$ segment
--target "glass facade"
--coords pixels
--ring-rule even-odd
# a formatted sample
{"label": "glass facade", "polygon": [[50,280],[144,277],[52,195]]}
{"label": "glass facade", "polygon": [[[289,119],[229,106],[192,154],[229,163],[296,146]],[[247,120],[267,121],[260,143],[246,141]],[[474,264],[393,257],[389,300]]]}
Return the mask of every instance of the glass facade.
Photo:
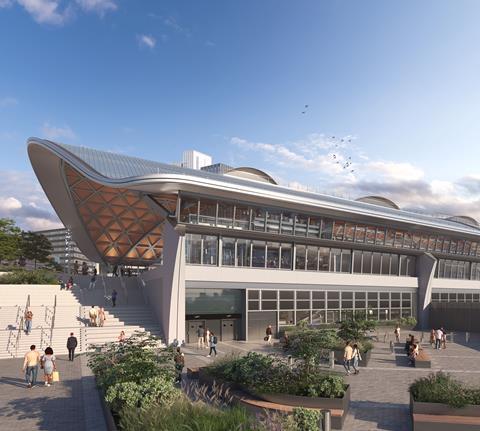
{"label": "glass facade", "polygon": [[[322,247],[307,245],[216,236],[195,234],[186,234],[186,264],[229,266],[295,270],[300,271],[316,271],[350,273],[387,275],[392,276],[415,276],[415,256],[411,256],[388,253],[378,253],[358,250]],[[220,258],[217,257],[221,248]]]}
{"label": "glass facade", "polygon": [[309,324],[319,324],[332,323],[352,317],[365,318],[372,320],[393,320],[402,317],[415,316],[415,294],[408,292],[383,292],[373,291],[363,292],[345,291],[279,290],[247,290],[247,307],[249,312],[273,311],[277,312],[279,326],[294,325],[304,320]]}
{"label": "glass facade", "polygon": [[442,259],[438,259],[437,266],[435,272],[435,277],[438,278],[458,279],[473,280],[480,280],[480,263],[474,262],[470,262],[454,260]]}
{"label": "glass facade", "polygon": [[436,292],[432,293],[432,298],[431,302],[480,302],[480,293],[478,292],[474,293],[470,292],[440,293]]}
{"label": "glass facade", "polygon": [[232,289],[208,289],[186,288],[186,315],[205,314],[238,314],[242,313],[244,300],[242,290]]}
{"label": "glass facade", "polygon": [[349,243],[364,243],[401,249],[411,249],[445,253],[455,255],[480,256],[480,249],[477,242],[463,239],[451,238],[441,235],[433,235],[422,232],[414,232],[403,229],[393,229],[388,227],[367,225],[305,214],[297,214],[287,211],[236,204],[223,201],[219,202],[182,196],[179,215],[179,221],[183,223],[208,225],[220,227],[303,237],[317,238]]}

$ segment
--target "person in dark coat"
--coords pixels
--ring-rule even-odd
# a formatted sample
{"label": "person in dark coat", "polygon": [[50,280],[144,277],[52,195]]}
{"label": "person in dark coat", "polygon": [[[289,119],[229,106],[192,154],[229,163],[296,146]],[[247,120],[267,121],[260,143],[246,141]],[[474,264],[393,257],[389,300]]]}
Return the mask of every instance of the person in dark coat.
{"label": "person in dark coat", "polygon": [[72,332],[67,340],[67,347],[69,354],[69,361],[73,361],[74,359],[74,351],[78,344],[77,338],[75,337],[73,332]]}

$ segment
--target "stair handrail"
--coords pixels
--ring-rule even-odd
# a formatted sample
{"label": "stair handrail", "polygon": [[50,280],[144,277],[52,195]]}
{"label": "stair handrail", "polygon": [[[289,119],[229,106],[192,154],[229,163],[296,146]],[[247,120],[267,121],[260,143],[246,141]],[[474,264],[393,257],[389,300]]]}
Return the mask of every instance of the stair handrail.
{"label": "stair handrail", "polygon": [[18,350],[20,342],[21,335],[24,328],[24,318],[22,315],[20,322],[19,329],[18,327],[17,335],[15,343],[15,357],[18,357]]}
{"label": "stair handrail", "polygon": [[128,291],[126,285],[125,280],[123,276],[120,276],[120,282],[122,289],[124,293],[125,301],[126,304],[128,304]]}
{"label": "stair handrail", "polygon": [[54,300],[53,312],[51,324],[50,329],[50,344],[53,344],[53,331],[55,323],[56,312],[57,304],[57,295],[55,295]]}
{"label": "stair handrail", "polygon": [[30,300],[30,294],[28,294],[26,303],[25,310],[27,310],[30,306],[31,301]]}

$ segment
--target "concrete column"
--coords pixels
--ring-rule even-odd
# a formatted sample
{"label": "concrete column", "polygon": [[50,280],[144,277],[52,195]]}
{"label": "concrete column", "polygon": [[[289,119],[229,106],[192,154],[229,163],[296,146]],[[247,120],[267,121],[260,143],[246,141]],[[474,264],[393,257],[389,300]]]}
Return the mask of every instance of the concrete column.
{"label": "concrete column", "polygon": [[431,302],[432,290],[432,283],[437,263],[436,258],[429,253],[424,253],[424,254],[416,258],[416,271],[418,283],[417,302],[417,312],[419,329],[429,329],[429,306]]}
{"label": "concrete column", "polygon": [[146,292],[152,309],[155,313],[158,320],[161,324],[166,343],[172,343],[175,339],[181,342],[185,339],[185,236],[176,231],[170,223],[165,222],[163,234],[164,243],[163,252],[163,265],[157,269],[146,272],[142,277],[146,283]]}

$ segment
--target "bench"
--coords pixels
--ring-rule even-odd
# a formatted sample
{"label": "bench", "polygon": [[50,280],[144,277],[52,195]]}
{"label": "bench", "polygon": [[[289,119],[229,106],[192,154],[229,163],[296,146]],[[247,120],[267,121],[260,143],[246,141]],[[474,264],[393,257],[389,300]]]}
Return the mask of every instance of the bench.
{"label": "bench", "polygon": [[460,416],[438,415],[423,414],[413,413],[413,430],[416,431],[471,431],[480,429],[480,417]]}
{"label": "bench", "polygon": [[419,349],[419,354],[415,357],[414,362],[414,367],[419,368],[431,368],[431,359],[427,352],[425,350],[421,349],[420,351]]}
{"label": "bench", "polygon": [[191,379],[198,379],[199,369],[198,367],[187,367],[187,376]]}
{"label": "bench", "polygon": [[[237,401],[247,409],[253,413],[260,413],[266,410],[281,413],[287,414],[291,414],[295,407],[287,405],[273,403],[268,401],[246,397],[238,397]],[[344,410],[336,409],[327,409],[331,412],[332,428],[335,429],[342,429],[344,420]]]}

